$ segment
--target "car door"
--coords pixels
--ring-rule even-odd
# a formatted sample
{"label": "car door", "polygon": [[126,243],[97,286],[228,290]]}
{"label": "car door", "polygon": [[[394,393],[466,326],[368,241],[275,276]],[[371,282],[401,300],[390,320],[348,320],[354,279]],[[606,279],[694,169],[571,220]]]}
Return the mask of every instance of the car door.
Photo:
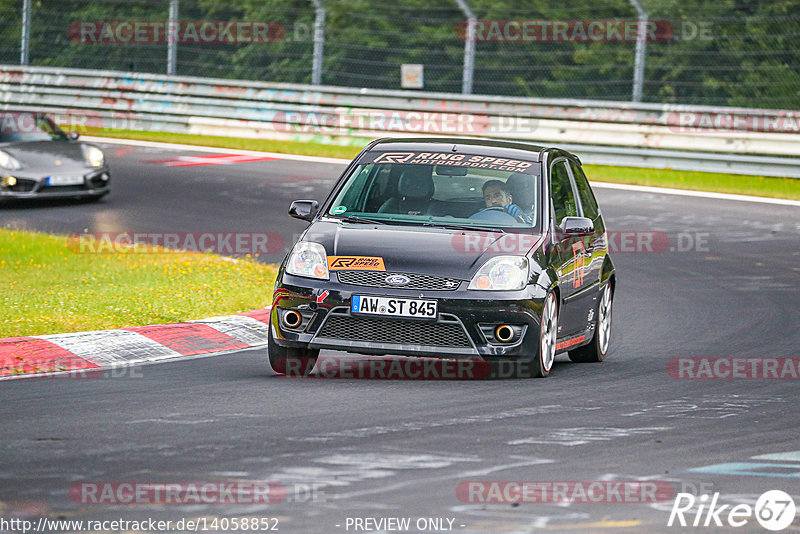
{"label": "car door", "polygon": [[552,260],[558,278],[561,297],[561,307],[559,313],[559,337],[568,336],[585,329],[588,310],[585,304],[583,291],[587,286],[585,266],[587,258],[586,245],[582,236],[566,235],[559,228],[565,217],[578,217],[580,214],[576,191],[566,158],[559,158],[550,163],[550,193],[552,220],[554,227],[551,233],[553,241]]}
{"label": "car door", "polygon": [[592,320],[601,287],[601,280],[603,265],[607,254],[606,231],[598,205],[585,174],[579,162],[569,159],[569,167],[577,193],[578,208],[580,215],[593,221],[594,231],[582,238],[584,245],[584,285],[580,292],[574,296],[576,306],[585,312],[584,320],[586,328]]}

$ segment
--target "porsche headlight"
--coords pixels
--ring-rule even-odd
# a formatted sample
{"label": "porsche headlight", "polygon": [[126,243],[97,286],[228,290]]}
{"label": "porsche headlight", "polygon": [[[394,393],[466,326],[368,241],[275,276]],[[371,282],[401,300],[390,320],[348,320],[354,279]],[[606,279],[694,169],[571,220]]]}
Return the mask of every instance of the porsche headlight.
{"label": "porsche headlight", "polygon": [[526,286],[529,275],[529,263],[527,258],[523,256],[497,256],[487,261],[476,273],[468,286],[469,290],[520,290]]}
{"label": "porsche headlight", "polygon": [[326,251],[322,245],[317,243],[301,241],[294,246],[287,263],[286,272],[293,275],[328,280],[329,276]]}
{"label": "porsche headlight", "polygon": [[0,150],[0,167],[2,167],[11,170],[18,170],[21,168],[21,164],[16,159],[6,152]]}
{"label": "porsche headlight", "polygon": [[99,148],[89,145],[83,145],[83,149],[85,158],[88,164],[93,167],[101,167],[104,163],[104,157],[103,153]]}

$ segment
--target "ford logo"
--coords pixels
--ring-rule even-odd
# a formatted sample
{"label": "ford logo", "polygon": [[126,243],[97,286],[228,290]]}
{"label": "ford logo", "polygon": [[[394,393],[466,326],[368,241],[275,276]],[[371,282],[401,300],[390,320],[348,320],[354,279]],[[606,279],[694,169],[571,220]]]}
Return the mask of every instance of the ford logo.
{"label": "ford logo", "polygon": [[388,284],[401,286],[402,285],[406,285],[411,281],[407,276],[401,275],[396,274],[394,275],[390,275],[385,278],[385,282]]}

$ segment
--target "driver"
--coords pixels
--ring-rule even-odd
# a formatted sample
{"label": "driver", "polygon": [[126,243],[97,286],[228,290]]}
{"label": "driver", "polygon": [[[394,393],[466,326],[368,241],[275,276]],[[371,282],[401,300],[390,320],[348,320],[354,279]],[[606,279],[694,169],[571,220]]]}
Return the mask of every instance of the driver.
{"label": "driver", "polygon": [[505,212],[519,220],[520,222],[531,223],[531,218],[522,211],[520,207],[513,203],[512,195],[508,191],[505,183],[499,180],[489,180],[483,184],[483,197],[487,208],[502,208]]}

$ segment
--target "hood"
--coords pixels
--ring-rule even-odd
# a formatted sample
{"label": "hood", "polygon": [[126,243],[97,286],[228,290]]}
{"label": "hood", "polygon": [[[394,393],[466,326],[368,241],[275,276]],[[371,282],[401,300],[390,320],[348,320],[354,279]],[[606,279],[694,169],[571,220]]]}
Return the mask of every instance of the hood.
{"label": "hood", "polygon": [[54,174],[85,173],[92,168],[86,163],[83,153],[82,144],[66,140],[57,140],[55,141],[44,141],[26,142],[4,145],[0,145],[0,149],[6,152],[19,161],[22,167],[19,171],[12,171],[22,176],[34,178],[42,178]]}
{"label": "hood", "polygon": [[537,239],[539,234],[527,234],[484,232],[426,227],[335,222],[323,220],[312,223],[302,239],[322,244],[329,256],[356,256],[381,257],[388,272],[394,272],[430,274],[468,280],[483,263],[492,257],[500,255],[526,255]]}

